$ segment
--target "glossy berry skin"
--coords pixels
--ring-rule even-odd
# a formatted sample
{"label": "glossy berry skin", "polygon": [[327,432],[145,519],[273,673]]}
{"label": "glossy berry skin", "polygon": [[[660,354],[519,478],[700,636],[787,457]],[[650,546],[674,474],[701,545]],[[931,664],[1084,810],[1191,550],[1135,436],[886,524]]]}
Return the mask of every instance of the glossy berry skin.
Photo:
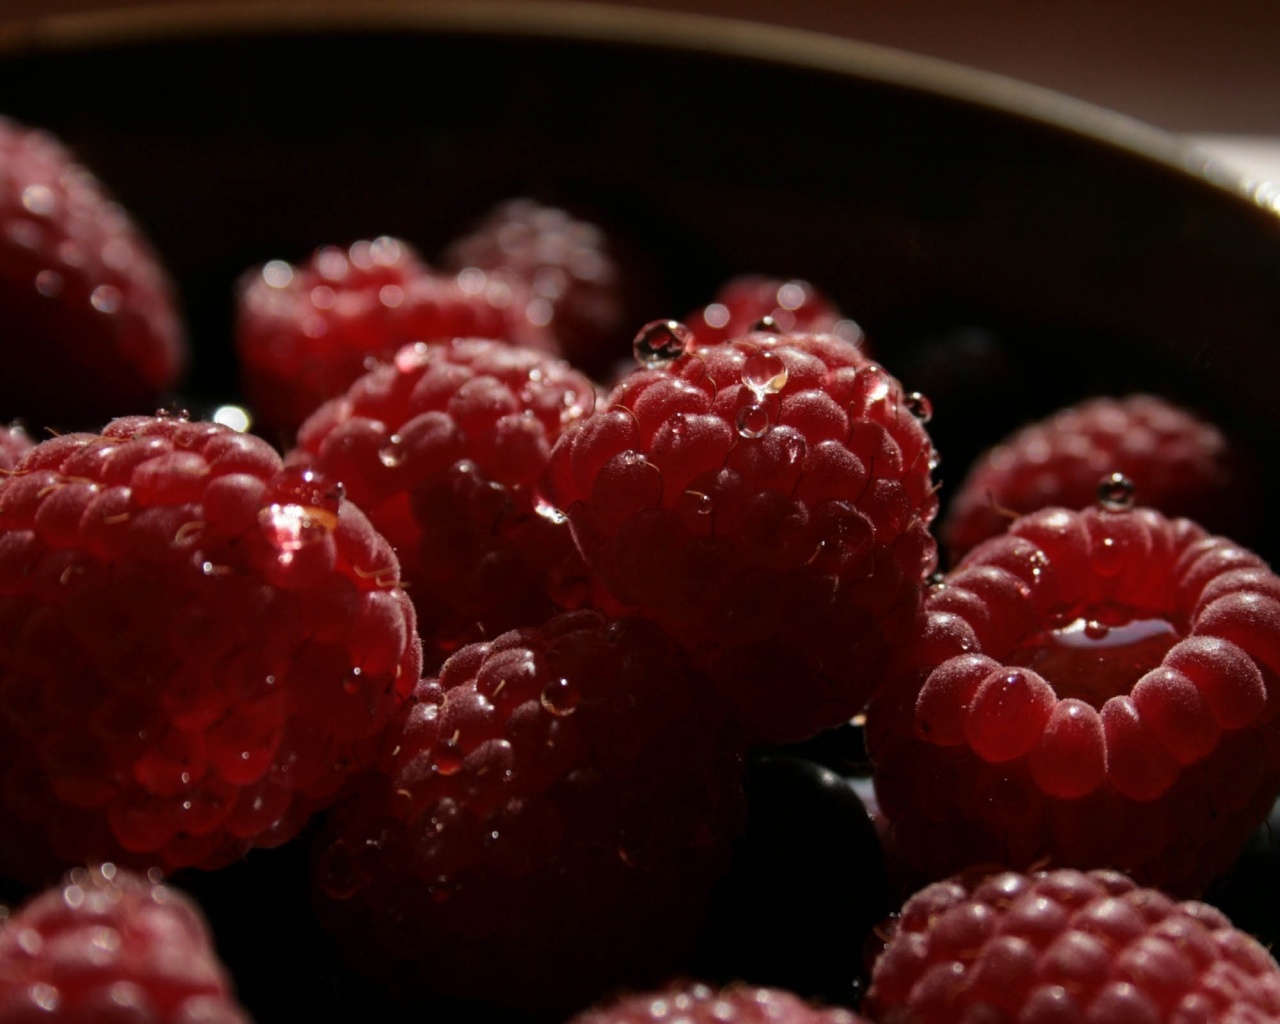
{"label": "glossy berry skin", "polygon": [[220,426],[171,418],[135,417],[112,421],[101,434],[70,434],[40,443],[0,483],[0,814],[0,872],[37,881],[57,865],[101,860],[168,869],[225,865],[255,846],[279,844],[294,835],[311,813],[330,802],[352,772],[372,756],[380,733],[419,677],[420,655],[411,603],[400,588],[396,557],[359,510],[318,477],[286,469],[267,443]]}
{"label": "glossy berry skin", "polygon": [[602,409],[559,439],[546,475],[548,498],[569,517],[579,548],[598,581],[597,602],[650,617],[675,637],[721,683],[747,733],[756,741],[787,743],[839,724],[857,713],[877,684],[888,648],[910,623],[936,554],[929,528],[938,506],[930,474],[934,449],[896,380],[837,335],[751,333],[731,342],[702,346],[682,326],[659,328],[678,341],[665,350],[676,357],[634,373],[616,386]]}
{"label": "glossy berry skin", "polygon": [[409,346],[358,380],[343,396],[324,405],[299,431],[298,447],[286,459],[290,466],[312,466],[329,478],[343,480],[347,493],[396,549],[417,610],[428,665],[433,668],[458,647],[549,618],[559,604],[579,604],[586,594],[585,574],[565,521],[540,509],[535,489],[557,437],[594,408],[595,385],[561,361],[527,348],[481,339],[458,339],[442,344]]}
{"label": "glossy berry skin", "polygon": [[463,649],[446,661],[438,678],[424,680],[388,737],[380,770],[334,809],[320,843],[315,875],[321,918],[370,971],[430,992],[525,1010],[563,1011],[587,1004],[615,984],[649,984],[675,967],[698,928],[713,881],[723,873],[742,820],[741,753],[712,692],[655,626],[643,620],[607,621],[594,611],[579,611]]}
{"label": "glossy berry skin", "polygon": [[1280,781],[1280,742],[1274,726],[1280,709],[1280,580],[1252,553],[1184,519],[1170,519],[1150,509],[1109,509],[1098,506],[1080,512],[1053,508],[1021,518],[1006,533],[975,548],[928,596],[915,640],[904,645],[898,666],[867,713],[867,738],[881,811],[889,821],[892,851],[926,877],[939,877],[970,864],[993,861],[1021,868],[1040,862],[1081,867],[1114,867],[1168,891],[1195,894],[1232,864],[1253,828],[1265,817]]}
{"label": "glossy berry skin", "polygon": [[874,965],[871,984],[863,1009],[879,1024],[1143,1024],[1182,1024],[1188,1022],[1263,1024],[1280,1018],[1280,969],[1262,944],[1235,928],[1216,908],[1194,901],[1177,902],[1158,890],[1141,887],[1119,872],[1060,869],[1031,873],[968,874],[932,884],[909,899],[890,928],[885,946]]}
{"label": "glossy berry skin", "polygon": [[841,336],[870,357],[867,341],[858,325],[843,315],[833,301],[816,286],[804,280],[775,278],[765,275],[747,274],[731,278],[718,289],[710,302],[687,318],[685,323],[703,345],[728,341],[757,329],[762,321],[770,321],[775,329],[782,333],[832,333]]}
{"label": "glossy berry skin", "polygon": [[783,989],[738,984],[719,988],[696,982],[676,983],[657,990],[627,994],[611,1002],[575,1015],[568,1024],[662,1024],[674,1020],[695,1024],[866,1024],[863,1018],[845,1008],[816,1006]]}
{"label": "glossy berry skin", "polygon": [[1243,457],[1215,426],[1158,395],[1136,394],[1119,398],[1101,397],[1090,399],[1026,426],[990,449],[976,462],[960,485],[942,523],[942,538],[955,559],[983,540],[1003,532],[1014,516],[1053,506],[1082,509],[1096,502],[1100,482],[1116,472],[1130,480],[1136,502],[1171,515],[1190,518],[1215,531],[1245,541],[1257,499],[1245,474]]}
{"label": "glossy berry skin", "polygon": [[249,1016],[236,1002],[229,977],[216,955],[206,922],[195,903],[178,891],[141,875],[108,865],[70,870],[60,884],[40,893],[6,918],[0,914],[0,1024],[26,1024],[39,1020],[95,1024],[134,1022],[153,1024],[248,1024]]}
{"label": "glossy berry skin", "polygon": [[487,280],[511,291],[509,336],[511,341],[563,355],[576,366],[592,369],[608,361],[610,355],[624,354],[630,320],[628,285],[604,229],[563,209],[524,196],[499,203],[471,230],[450,244],[442,258],[443,265],[457,272],[462,280]]}
{"label": "glossy berry skin", "polygon": [[189,357],[174,287],[153,248],[133,219],[61,142],[49,134],[0,117],[0,307],[13,366],[0,380],[0,418],[23,417],[42,426],[66,428],[100,423],[108,417],[154,410],[165,391],[178,383]]}
{"label": "glossy berry skin", "polygon": [[235,338],[243,390],[261,430],[291,439],[293,431],[325,400],[339,395],[377,361],[388,359],[405,344],[463,337],[508,337],[509,287],[482,279],[464,280],[428,267],[408,242],[385,236],[343,247],[323,246],[298,267],[276,259],[245,275],[238,284]]}

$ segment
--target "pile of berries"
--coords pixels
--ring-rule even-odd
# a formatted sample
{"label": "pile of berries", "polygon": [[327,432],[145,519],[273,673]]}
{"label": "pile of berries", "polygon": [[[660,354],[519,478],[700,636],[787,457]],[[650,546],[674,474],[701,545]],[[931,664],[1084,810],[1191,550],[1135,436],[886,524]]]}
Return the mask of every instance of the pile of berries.
{"label": "pile of berries", "polygon": [[[860,328],[812,283],[744,273],[680,321],[632,288],[611,236],[599,226],[527,199],[504,202],[429,264],[409,241],[386,237],[272,257],[237,282],[234,338],[243,402],[206,419],[161,403],[181,384],[187,349],[172,286],[141,231],[54,139],[0,120],[0,303],[16,343],[43,354],[29,381],[1,391],[0,564],[0,877],[16,908],[0,915],[0,1020],[246,1021],[231,975],[254,1013],[275,1005],[250,965],[284,942],[339,971],[309,1007],[349,999],[367,1012],[607,1024],[651,1021],[927,1024],[950,1022],[1256,1022],[1280,1020],[1280,966],[1207,902],[1268,817],[1280,788],[1280,579],[1249,546],[1260,515],[1244,452],[1204,418],[1155,394],[1094,398],[1021,430],[977,463],[944,511],[929,403],[876,360]],[[227,937],[257,931],[253,955]]]}

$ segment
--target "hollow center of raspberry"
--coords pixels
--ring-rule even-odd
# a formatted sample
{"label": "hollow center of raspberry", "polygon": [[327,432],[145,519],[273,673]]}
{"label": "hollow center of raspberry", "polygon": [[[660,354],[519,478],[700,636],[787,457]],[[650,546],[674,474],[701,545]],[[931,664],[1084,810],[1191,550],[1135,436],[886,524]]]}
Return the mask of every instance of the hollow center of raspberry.
{"label": "hollow center of raspberry", "polygon": [[1180,638],[1176,628],[1165,619],[1135,616],[1113,608],[1090,610],[1036,636],[1012,659],[1012,663],[1033,669],[1051,684],[1060,699],[1072,697],[1084,700],[1099,710],[1109,698],[1129,693],[1143,674],[1160,665],[1166,653]]}

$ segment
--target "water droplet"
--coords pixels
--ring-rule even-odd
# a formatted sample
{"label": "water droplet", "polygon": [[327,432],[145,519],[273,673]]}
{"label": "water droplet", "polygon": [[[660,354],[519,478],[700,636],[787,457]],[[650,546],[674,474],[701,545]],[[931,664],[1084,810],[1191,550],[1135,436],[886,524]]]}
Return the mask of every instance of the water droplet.
{"label": "water droplet", "polygon": [[567,678],[560,678],[547,683],[540,696],[540,702],[545,710],[557,717],[567,717],[575,711],[580,699],[580,694],[577,688]]}
{"label": "water droplet", "polygon": [[278,259],[270,261],[264,265],[261,273],[262,279],[267,286],[278,289],[286,288],[291,284],[294,274],[292,266],[286,262]]}
{"label": "water droplet", "polygon": [[535,504],[534,509],[535,513],[557,525],[562,525],[568,522],[568,516],[556,507],[542,498],[538,498]]}
{"label": "water droplet", "polygon": [[362,670],[358,667],[353,667],[343,682],[343,691],[349,695],[356,695],[362,690]]}
{"label": "water droplet", "polygon": [[1102,480],[1099,484],[1097,492],[1098,501],[1102,508],[1108,511],[1119,512],[1134,508],[1136,486],[1130,478],[1119,472],[1114,472]]}
{"label": "water droplet", "polygon": [[309,545],[319,542],[331,533],[338,523],[336,515],[323,509],[295,504],[272,504],[259,512],[260,526],[267,540],[281,555],[284,561],[291,560],[293,555]]}
{"label": "water droplet", "polygon": [[430,359],[430,346],[425,342],[420,341],[401,347],[394,356],[394,364],[401,373],[410,373],[427,365]]}
{"label": "water droplet", "polygon": [[90,295],[90,302],[94,309],[104,314],[113,314],[118,311],[121,306],[123,299],[121,291],[114,286],[103,284],[94,289]]}
{"label": "water droplet", "polygon": [[637,361],[646,368],[660,367],[678,358],[685,353],[694,340],[692,332],[684,325],[674,320],[655,320],[642,327],[633,341],[633,354]]}
{"label": "water droplet", "polygon": [[392,434],[384,445],[378,449],[378,459],[385,468],[394,469],[401,465],[404,459],[404,446],[402,438],[397,434]]}
{"label": "water droplet", "polygon": [[770,429],[771,419],[766,408],[762,404],[752,403],[741,408],[737,414],[736,419],[737,432],[744,438],[753,439],[761,437]]}
{"label": "water droplet", "polygon": [[39,271],[35,278],[35,285],[38,292],[43,296],[50,298],[54,298],[61,294],[65,286],[65,281],[62,275],[56,271],[49,269]]}
{"label": "water droplet", "polygon": [[911,392],[904,396],[904,403],[908,411],[919,421],[926,424],[931,421],[933,414],[932,402],[921,392]]}
{"label": "water droplet", "polygon": [[463,756],[457,735],[438,742],[432,753],[432,770],[438,774],[448,776],[456,774],[461,768],[463,761]]}
{"label": "water droplet", "polygon": [[191,418],[190,410],[173,405],[171,406],[157,409],[155,413],[155,418],[165,420],[176,420],[182,422],[189,422]]}
{"label": "water droplet", "polygon": [[47,186],[40,184],[33,184],[25,187],[21,194],[21,203],[27,211],[37,216],[46,217],[54,213],[56,205],[54,193]]}
{"label": "water droplet", "polygon": [[773,315],[766,315],[755,322],[751,329],[752,331],[765,333],[778,334],[782,333],[781,328]]}
{"label": "water droplet", "polygon": [[682,505],[683,509],[697,516],[708,516],[714,511],[714,499],[707,493],[687,488],[682,494]]}
{"label": "water droplet", "polygon": [[246,409],[237,405],[221,405],[212,414],[212,421],[241,433],[247,431],[252,424],[252,418]]}
{"label": "water droplet", "polygon": [[279,504],[298,504],[318,512],[329,514],[335,521],[345,494],[345,489],[341,482],[334,482],[316,470],[308,467],[287,467],[272,480],[272,496]]}
{"label": "water droplet", "polygon": [[765,350],[757,350],[749,355],[744,362],[741,374],[743,383],[760,398],[781,391],[786,385],[788,378],[788,368],[780,355],[773,351]]}

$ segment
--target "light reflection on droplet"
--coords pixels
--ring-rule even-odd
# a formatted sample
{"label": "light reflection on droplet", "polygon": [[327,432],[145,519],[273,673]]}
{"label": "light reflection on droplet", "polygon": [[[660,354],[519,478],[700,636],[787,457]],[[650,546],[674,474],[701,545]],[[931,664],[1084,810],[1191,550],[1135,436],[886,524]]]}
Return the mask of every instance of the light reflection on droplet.
{"label": "light reflection on droplet", "polygon": [[94,289],[90,296],[90,302],[97,311],[108,315],[117,312],[121,306],[123,297],[119,289],[111,285],[103,284]]}
{"label": "light reflection on droplet", "polygon": [[262,270],[262,279],[270,287],[282,289],[290,285],[293,279],[294,274],[292,266],[286,262],[278,259],[267,262]]}
{"label": "light reflection on droplet", "polygon": [[238,432],[242,433],[248,430],[252,422],[252,418],[245,408],[235,405],[221,405],[212,414],[212,421]]}

